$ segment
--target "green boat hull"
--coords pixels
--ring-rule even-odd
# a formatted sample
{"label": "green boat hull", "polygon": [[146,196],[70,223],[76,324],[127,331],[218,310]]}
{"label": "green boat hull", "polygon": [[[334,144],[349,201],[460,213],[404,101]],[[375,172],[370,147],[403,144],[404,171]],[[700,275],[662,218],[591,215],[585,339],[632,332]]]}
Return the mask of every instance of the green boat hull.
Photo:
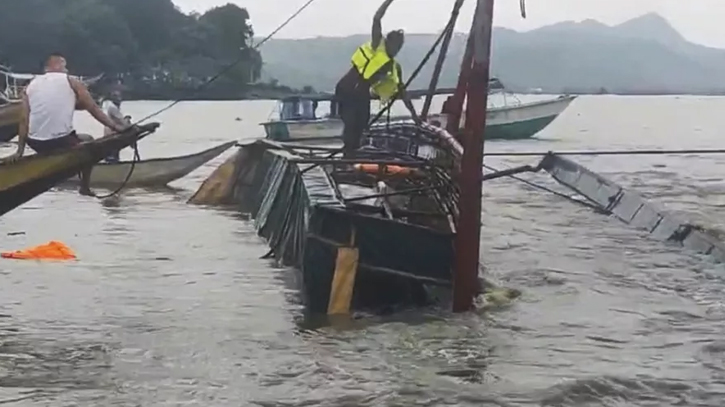
{"label": "green boat hull", "polygon": [[515,140],[531,138],[546,127],[555,120],[558,115],[554,115],[545,117],[511,123],[486,126],[485,133],[484,135],[486,140]]}

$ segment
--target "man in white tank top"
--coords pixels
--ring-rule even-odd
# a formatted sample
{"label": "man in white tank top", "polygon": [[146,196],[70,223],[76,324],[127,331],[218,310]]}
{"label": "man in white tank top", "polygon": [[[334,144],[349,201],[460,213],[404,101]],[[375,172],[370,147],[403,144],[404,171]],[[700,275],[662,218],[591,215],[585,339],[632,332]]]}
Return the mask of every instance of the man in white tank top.
{"label": "man in white tank top", "polygon": [[[52,54],[47,59],[45,65],[45,74],[38,76],[32,80],[23,93],[23,107],[18,136],[18,151],[9,159],[13,160],[22,157],[26,143],[38,153],[67,149],[83,142],[93,140],[92,136],[76,134],[73,127],[73,117],[76,109],[86,110],[100,123],[122,133],[128,126],[122,126],[110,119],[94,101],[85,85],[79,80],[68,75],[65,58],[59,54]],[[89,187],[89,178],[92,166],[82,171],[80,193],[84,195],[93,195]]]}

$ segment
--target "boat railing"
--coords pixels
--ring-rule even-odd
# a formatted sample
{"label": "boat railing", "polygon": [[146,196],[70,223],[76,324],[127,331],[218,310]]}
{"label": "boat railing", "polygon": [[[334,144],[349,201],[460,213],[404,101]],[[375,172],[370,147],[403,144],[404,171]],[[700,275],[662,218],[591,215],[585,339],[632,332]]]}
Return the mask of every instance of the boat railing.
{"label": "boat railing", "polygon": [[452,167],[461,154],[453,147],[446,144],[436,132],[437,129],[432,126],[419,126],[407,119],[394,122],[372,125],[363,135],[362,144],[362,149],[370,149],[383,150],[417,159],[428,160],[444,167]]}
{"label": "boat railing", "polygon": [[[8,68],[0,64],[0,74],[5,77],[5,87],[0,96],[4,101],[9,102],[19,101],[22,97],[23,91],[32,80],[37,76],[36,74],[20,73],[13,72]],[[75,78],[83,82],[89,87],[99,81],[104,76],[102,74],[92,77],[87,77],[70,75]]]}

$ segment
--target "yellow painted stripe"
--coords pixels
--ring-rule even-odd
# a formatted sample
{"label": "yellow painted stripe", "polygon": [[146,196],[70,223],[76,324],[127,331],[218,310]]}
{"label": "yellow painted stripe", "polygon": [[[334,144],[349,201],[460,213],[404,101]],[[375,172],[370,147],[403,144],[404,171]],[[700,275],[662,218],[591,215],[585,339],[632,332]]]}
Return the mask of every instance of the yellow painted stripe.
{"label": "yellow painted stripe", "polygon": [[332,283],[330,297],[328,305],[328,315],[349,314],[357,269],[359,257],[359,252],[357,248],[342,247],[338,249],[335,270]]}

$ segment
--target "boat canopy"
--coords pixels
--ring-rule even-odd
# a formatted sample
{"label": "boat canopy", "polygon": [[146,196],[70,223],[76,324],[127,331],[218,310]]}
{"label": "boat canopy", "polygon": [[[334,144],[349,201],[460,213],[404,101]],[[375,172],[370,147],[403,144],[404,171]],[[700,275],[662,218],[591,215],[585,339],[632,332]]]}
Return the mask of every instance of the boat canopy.
{"label": "boat canopy", "polygon": [[[20,73],[16,73],[5,71],[0,70],[0,74],[4,75],[7,79],[11,79],[17,81],[28,81],[33,79],[37,76],[36,74]],[[81,76],[72,75],[68,75],[71,77],[80,80],[84,80],[87,79]],[[90,79],[96,79],[95,78]]]}
{"label": "boat canopy", "polygon": [[318,106],[318,100],[302,97],[289,97],[280,101],[281,104],[280,109],[280,120],[316,120],[316,110]]}
{"label": "boat canopy", "polygon": [[33,74],[15,73],[3,71],[0,71],[4,75],[10,79],[19,80],[32,80],[36,75]]}

